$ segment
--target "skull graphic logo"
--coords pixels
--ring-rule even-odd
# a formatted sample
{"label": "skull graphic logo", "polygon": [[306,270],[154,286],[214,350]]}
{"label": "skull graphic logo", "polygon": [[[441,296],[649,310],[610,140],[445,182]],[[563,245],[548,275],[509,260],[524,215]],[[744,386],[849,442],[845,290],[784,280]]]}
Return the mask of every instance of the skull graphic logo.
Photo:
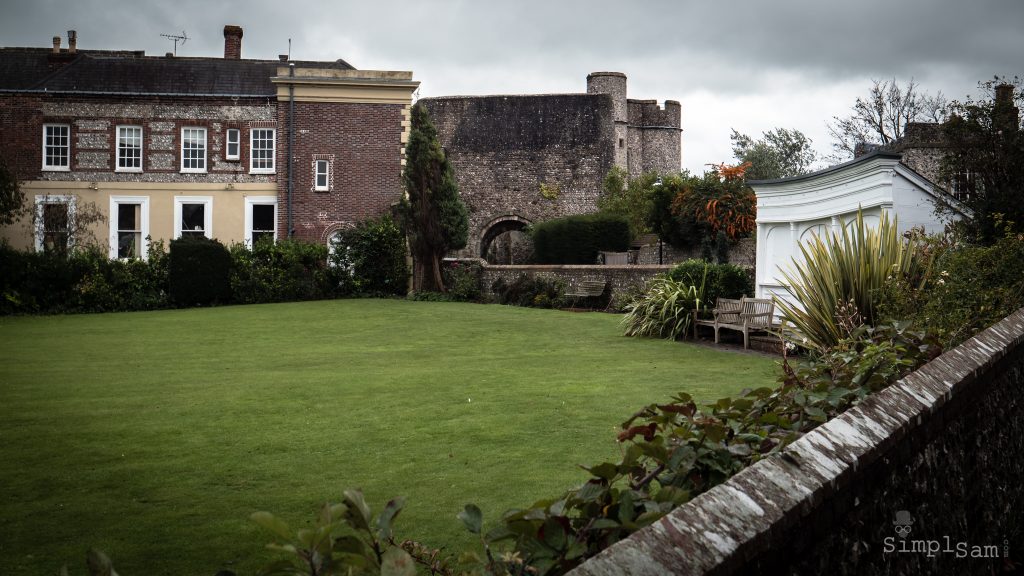
{"label": "skull graphic logo", "polygon": [[901,510],[896,513],[896,517],[893,522],[896,532],[901,538],[905,538],[910,534],[914,520],[909,511]]}

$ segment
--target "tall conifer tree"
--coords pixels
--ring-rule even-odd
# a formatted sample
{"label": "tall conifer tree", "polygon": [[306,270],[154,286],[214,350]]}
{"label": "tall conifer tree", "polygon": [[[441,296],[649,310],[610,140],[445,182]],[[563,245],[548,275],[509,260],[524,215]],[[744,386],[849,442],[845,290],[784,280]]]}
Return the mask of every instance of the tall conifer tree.
{"label": "tall conifer tree", "polygon": [[411,131],[406,150],[406,165],[402,175],[407,197],[402,201],[402,210],[414,263],[414,290],[446,292],[441,271],[441,260],[447,252],[465,247],[468,235],[468,212],[460,197],[452,168],[437,138],[437,132],[425,108],[418,104],[412,107]]}

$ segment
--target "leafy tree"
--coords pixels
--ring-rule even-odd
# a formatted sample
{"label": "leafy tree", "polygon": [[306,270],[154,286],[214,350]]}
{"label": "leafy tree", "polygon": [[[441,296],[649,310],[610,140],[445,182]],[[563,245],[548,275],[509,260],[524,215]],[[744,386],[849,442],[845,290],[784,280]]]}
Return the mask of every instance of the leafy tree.
{"label": "leafy tree", "polygon": [[708,260],[714,248],[714,241],[721,230],[730,242],[748,236],[755,226],[755,215],[756,201],[753,192],[745,183],[744,174],[749,165],[745,163],[738,166],[717,165],[701,176],[693,176],[687,172],[662,178],[660,184],[654,188],[647,222],[663,241],[678,247],[707,243]]}
{"label": "leafy tree", "polygon": [[912,79],[902,88],[896,79],[883,81],[875,80],[866,98],[857,98],[848,116],[834,117],[834,121],[827,124],[829,132],[834,139],[832,159],[838,162],[853,158],[858,145],[867,144],[885,146],[903,137],[907,122],[940,122],[944,120],[947,100],[940,92],[933,96],[921,92],[918,85]]}
{"label": "leafy tree", "polygon": [[406,165],[402,176],[407,195],[401,207],[414,261],[414,290],[445,292],[440,260],[448,251],[462,248],[467,244],[468,230],[468,212],[460,197],[452,168],[437,138],[437,133],[425,108],[418,104],[412,107],[411,132],[406,149]]}
{"label": "leafy tree", "polygon": [[659,179],[659,174],[652,172],[645,173],[638,177],[630,180],[627,171],[619,167],[613,167],[604,179],[603,192],[597,201],[597,207],[602,212],[623,217],[629,224],[631,235],[635,238],[652,231],[648,222],[648,216],[652,199],[651,195],[655,184]]}
{"label": "leafy tree", "polygon": [[7,165],[3,158],[0,158],[0,225],[9,225],[19,220],[23,214],[24,196],[15,173]]}
{"label": "leafy tree", "polygon": [[[1019,197],[1024,187],[1024,134],[1018,107],[1013,103],[1023,104],[1024,100],[1019,90],[1020,80],[1015,78],[1010,83],[998,78],[979,84],[983,97],[977,100],[969,98],[963,102],[954,101],[949,107],[950,119],[942,126],[948,149],[942,165],[942,176],[945,181],[953,183],[953,191],[962,203],[973,212],[973,217],[962,222],[966,232],[972,237],[987,245],[997,241],[1005,232],[1024,232],[1024,206]],[[940,211],[949,209],[948,205],[940,205]]]}
{"label": "leafy tree", "polygon": [[777,128],[764,133],[758,141],[733,129],[730,137],[734,155],[740,164],[750,163],[750,167],[746,170],[745,177],[750,180],[775,179],[796,176],[810,172],[814,163],[818,158],[812,147],[812,140],[797,129]]}

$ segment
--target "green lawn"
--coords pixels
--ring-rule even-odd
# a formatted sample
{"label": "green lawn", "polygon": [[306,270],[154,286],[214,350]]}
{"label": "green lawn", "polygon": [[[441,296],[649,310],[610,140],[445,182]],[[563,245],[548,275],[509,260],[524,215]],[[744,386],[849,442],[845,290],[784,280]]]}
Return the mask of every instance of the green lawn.
{"label": "green lawn", "polygon": [[0,575],[55,575],[63,562],[82,575],[85,550],[93,546],[107,551],[123,576],[210,575],[225,567],[249,575],[269,557],[263,547],[270,538],[247,519],[253,511],[266,509],[301,527],[324,500],[338,501],[343,488],[362,487],[375,511],[391,496],[406,496],[409,504],[397,521],[397,534],[437,546],[461,547],[469,541],[455,515],[467,501],[478,503],[491,520],[507,509],[555,495],[585,478],[576,465],[616,456],[615,427],[640,407],[684,390],[706,401],[775,382],[772,359],[664,341],[621,337],[617,315],[526,309],[489,305],[367,300],[338,301],[101,315],[0,318]]}

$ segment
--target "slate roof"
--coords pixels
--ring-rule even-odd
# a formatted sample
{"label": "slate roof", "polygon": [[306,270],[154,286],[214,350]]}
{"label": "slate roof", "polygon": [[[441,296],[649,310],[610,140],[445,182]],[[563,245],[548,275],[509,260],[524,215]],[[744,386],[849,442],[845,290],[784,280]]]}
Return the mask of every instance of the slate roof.
{"label": "slate roof", "polygon": [[[274,96],[277,90],[270,80],[286,62],[270,60],[146,56],[131,52],[99,51],[80,51],[75,54],[52,54],[51,49],[33,48],[0,48],[0,91],[20,91],[65,93],[242,96]],[[292,61],[297,67],[316,68],[355,69],[341,59],[334,61]]]}

